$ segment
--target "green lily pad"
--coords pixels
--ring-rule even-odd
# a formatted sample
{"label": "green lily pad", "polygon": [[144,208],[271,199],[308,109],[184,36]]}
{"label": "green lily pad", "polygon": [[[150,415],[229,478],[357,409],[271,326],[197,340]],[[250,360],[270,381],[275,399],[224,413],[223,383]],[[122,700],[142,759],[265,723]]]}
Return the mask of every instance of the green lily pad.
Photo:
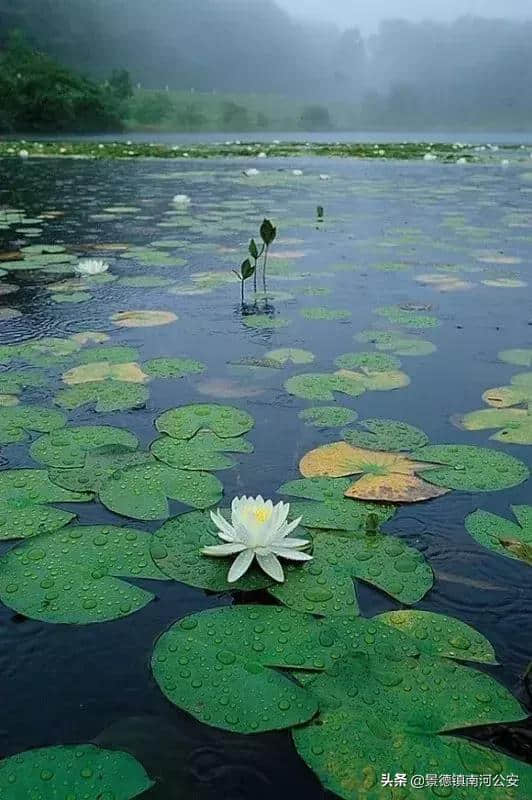
{"label": "green lily pad", "polygon": [[138,361],[139,355],[138,350],[132,347],[126,346],[103,346],[101,347],[92,347],[82,350],[76,357],[76,364],[89,364],[105,362],[112,364],[120,364],[134,362]]}
{"label": "green lily pad", "polygon": [[158,276],[139,275],[137,276],[126,276],[121,278],[117,281],[117,285],[124,286],[131,288],[157,288],[169,286],[176,282],[171,279]]}
{"label": "green lily pad", "polygon": [[441,467],[424,471],[423,476],[424,480],[435,485],[463,491],[474,492],[502,490],[518,485],[526,480],[530,474],[528,468],[522,461],[499,451],[467,445],[444,445],[425,446],[411,455],[414,460],[441,464]]}
{"label": "green lily pad", "polygon": [[158,378],[181,378],[188,374],[201,374],[205,369],[205,365],[198,361],[186,358],[156,358],[144,363],[143,368],[148,375]]}
{"label": "green lily pad", "polygon": [[426,434],[421,430],[406,423],[393,420],[381,419],[367,419],[358,423],[365,431],[347,428],[342,431],[342,437],[350,444],[357,446],[379,451],[391,451],[396,452],[413,450],[424,446],[429,440]]}
{"label": "green lily pad", "polygon": [[380,622],[393,627],[409,636],[413,637],[420,652],[430,656],[436,656],[472,662],[491,664],[497,664],[494,650],[490,642],[475,629],[458,619],[431,612],[413,609],[386,612],[374,618]]}
{"label": "green lily pad", "polygon": [[58,392],[54,399],[55,404],[65,409],[72,410],[87,405],[94,405],[95,412],[109,412],[143,407],[149,399],[149,389],[145,386],[137,383],[109,380],[102,381],[92,381],[71,386]]}
{"label": "green lily pad", "polygon": [[337,357],[334,363],[340,368],[351,370],[356,370],[361,369],[365,372],[386,372],[399,370],[401,366],[401,361],[393,356],[380,353],[363,352],[359,353],[347,353]]}
{"label": "green lily pad", "polygon": [[115,428],[108,426],[82,426],[62,429],[41,437],[35,441],[30,449],[30,454],[33,459],[50,467],[71,468],[84,466],[87,454],[96,452],[110,446],[119,446],[126,449],[135,450],[138,446],[138,440],[133,434],[121,428]]}
{"label": "green lily pad", "polygon": [[150,449],[154,457],[172,467],[187,470],[224,470],[235,466],[235,461],[224,455],[225,452],[252,453],[254,448],[248,441],[240,437],[230,438],[220,438],[211,431],[200,431],[191,439],[185,440],[175,439],[169,436],[164,436],[156,440],[151,444]]}
{"label": "green lily pad", "polygon": [[[420,551],[407,545],[399,539],[377,533],[353,533],[344,536],[327,531],[313,533],[313,560],[296,567],[288,565],[285,583],[272,586],[268,591],[281,602],[297,611],[326,616],[331,615],[355,615],[359,613],[357,599],[353,581],[357,579],[370,583],[400,602],[409,605],[416,603],[433,587],[433,573]],[[307,521],[303,518],[302,525]]]}
{"label": "green lily pad", "polygon": [[19,545],[0,558],[0,598],[5,605],[28,617],[54,623],[87,624],[118,619],[138,611],[155,598],[150,592],[125,582],[123,578],[168,580],[150,558],[151,535],[143,531],[121,527],[96,525],[92,526],[74,526],[42,535]]}
{"label": "green lily pad", "polygon": [[349,478],[309,478],[286,482],[276,491],[280,494],[317,502],[290,502],[290,518],[302,517],[301,526],[318,529],[348,531],[352,533],[364,533],[370,516],[380,525],[392,518],[396,511],[396,507],[390,504],[367,502],[344,497],[344,493],[353,483]]}
{"label": "green lily pad", "polygon": [[356,420],[358,416],[356,412],[348,408],[337,406],[325,406],[306,409],[298,414],[299,418],[309,425],[320,428],[333,428],[348,424]]}
{"label": "green lily pad", "polygon": [[228,559],[206,557],[201,551],[203,547],[220,544],[217,530],[207,512],[190,512],[170,519],[154,534],[151,550],[152,558],[160,569],[171,578],[191,586],[216,592],[229,591],[256,591],[269,586],[274,582],[254,565],[237,582],[229,584],[227,579],[230,563]]}
{"label": "green lily pad", "polygon": [[532,348],[528,348],[526,349],[512,349],[501,351],[498,356],[501,361],[518,366],[528,367],[532,367]]}
{"label": "green lily pad", "polygon": [[38,370],[12,370],[8,372],[0,372],[0,394],[20,394],[24,388],[30,387],[35,388],[45,385],[47,381],[46,375]]}
{"label": "green lily pad", "polygon": [[58,486],[51,481],[46,471],[37,469],[13,469],[0,471],[0,498],[4,501],[12,501],[22,507],[26,505],[61,502],[65,503],[74,502],[87,502],[93,499],[91,494],[69,491]]}
{"label": "green lily pad", "polygon": [[329,656],[328,648],[320,643],[320,625],[310,616],[299,615],[285,608],[258,606],[237,606],[207,611],[182,619],[158,640],[152,657],[152,668],[156,682],[170,701],[204,723],[239,733],[254,733],[291,727],[306,722],[317,712],[317,701],[307,691],[282,673],[282,669],[315,669],[324,664]]}
{"label": "green lily pad", "polygon": [[375,313],[386,318],[394,324],[401,325],[409,328],[420,329],[437,327],[441,324],[436,316],[425,314],[420,314],[413,311],[409,311],[393,306],[383,306],[375,309]]}
{"label": "green lily pad", "polygon": [[295,348],[282,348],[269,351],[264,355],[266,359],[276,362],[282,365],[289,364],[308,364],[313,362],[315,358],[313,353],[307,350]]}
{"label": "green lily pad", "polygon": [[[519,775],[520,788],[511,794],[517,800],[526,800],[532,788],[532,771],[525,764],[461,738],[441,734],[463,727],[522,719],[524,714],[519,704],[504,688],[489,676],[448,660],[422,655],[416,658],[401,656],[398,652],[382,653],[377,656],[355,652],[340,661],[334,669],[318,673],[308,687],[320,704],[321,713],[314,722],[293,729],[292,733],[298,753],[320,779],[324,787],[346,800],[361,797],[383,800],[396,790],[382,785],[382,776],[401,774],[408,776],[434,774],[438,782],[438,775],[488,774]],[[448,787],[437,783],[435,787],[400,790],[404,797],[418,797],[428,800],[434,796],[451,797],[455,800],[472,800],[472,787]],[[475,798],[486,800],[493,797],[493,787],[473,789]]]}
{"label": "green lily pad", "polygon": [[118,471],[132,466],[146,463],[152,461],[151,454],[136,450],[130,450],[121,446],[112,445],[86,454],[83,466],[69,468],[53,467],[49,468],[48,473],[51,481],[59,486],[73,491],[98,493],[100,489],[111,476]]}
{"label": "green lily pad", "polygon": [[10,500],[2,499],[0,514],[0,540],[19,539],[25,539],[64,527],[75,518],[74,514],[48,506],[27,502],[15,499]]}
{"label": "green lily pad", "polygon": [[81,291],[79,292],[62,293],[52,294],[50,297],[51,300],[56,303],[67,304],[76,304],[88,301],[94,297],[90,293]]}
{"label": "green lily pad", "polygon": [[242,318],[242,322],[248,327],[256,329],[276,329],[283,328],[291,324],[291,320],[289,319],[278,316],[272,316],[264,314],[255,314],[251,315],[247,315]]}
{"label": "green lily pad", "polygon": [[364,381],[364,376],[350,377],[342,376],[332,373],[309,373],[291,377],[284,384],[285,388],[288,393],[304,399],[313,400],[333,401],[335,398],[333,393],[338,392],[353,397],[357,397],[365,392],[366,388]]}
{"label": "green lily pad", "polygon": [[254,420],[249,414],[235,407],[215,404],[193,404],[169,410],[163,414],[156,420],[155,425],[158,431],[177,439],[191,439],[199,430],[210,430],[221,438],[233,438],[248,432],[254,426]]}
{"label": "green lily pad", "polygon": [[392,352],[400,356],[420,356],[429,355],[436,351],[436,346],[432,343],[426,340],[420,339],[414,336],[409,336],[393,331],[380,330],[366,330],[354,336],[355,340],[361,342],[374,344],[378,350]]}
{"label": "green lily pad", "polygon": [[532,506],[528,505],[510,506],[517,523],[483,510],[478,510],[468,516],[465,521],[466,530],[483,546],[499,554],[522,561],[532,566]]}
{"label": "green lily pad", "polygon": [[174,469],[160,462],[152,462],[118,471],[112,474],[100,490],[99,499],[109,510],[127,517],[144,520],[157,520],[167,518],[170,513],[167,497],[195,508],[204,509],[216,504],[222,497],[223,487],[220,481],[208,472],[191,471]]}
{"label": "green lily pad", "polygon": [[514,386],[532,393],[532,372],[528,372],[526,373],[520,373],[512,377],[511,382]]}
{"label": "green lily pad", "polygon": [[0,444],[5,445],[25,441],[28,437],[29,432],[46,433],[63,427],[66,423],[66,417],[60,412],[36,406],[16,406],[3,409],[0,415]]}
{"label": "green lily pad", "polygon": [[17,754],[0,762],[0,794],[4,800],[30,800],[34,798],[41,800],[72,800],[79,797],[85,800],[130,800],[142,794],[154,785],[139,762],[130,754],[114,750],[105,750],[89,744],[70,746],[60,746],[31,750]]}
{"label": "green lily pad", "polygon": [[131,260],[133,259],[146,266],[177,267],[185,265],[186,261],[184,258],[173,256],[165,252],[159,251],[151,247],[139,247],[132,248],[121,254],[120,258]]}
{"label": "green lily pad", "polygon": [[300,309],[300,313],[305,319],[312,320],[345,320],[350,319],[351,313],[346,310],[340,310],[330,309],[323,307],[309,307]]}
{"label": "green lily pad", "polygon": [[527,445],[532,443],[532,416],[527,409],[509,408],[491,408],[475,411],[464,415],[460,420],[460,426],[468,430],[482,430],[498,428],[502,428],[490,437],[492,440],[509,443]]}

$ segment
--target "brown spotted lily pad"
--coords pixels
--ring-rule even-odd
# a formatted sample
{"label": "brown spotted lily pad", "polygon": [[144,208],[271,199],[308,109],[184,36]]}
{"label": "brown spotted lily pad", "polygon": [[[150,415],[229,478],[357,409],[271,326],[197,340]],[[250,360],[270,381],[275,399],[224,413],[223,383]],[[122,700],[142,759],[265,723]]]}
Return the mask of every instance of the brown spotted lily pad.
{"label": "brown spotted lily pad", "polygon": [[300,472],[305,477],[341,477],[353,475],[362,475],[343,493],[347,497],[363,500],[384,501],[396,503],[401,502],[407,503],[423,501],[445,494],[449,491],[429,484],[415,474],[421,471],[434,468],[434,464],[414,461],[398,453],[378,452],[352,446],[345,442],[336,442],[318,448],[307,453],[300,461]]}

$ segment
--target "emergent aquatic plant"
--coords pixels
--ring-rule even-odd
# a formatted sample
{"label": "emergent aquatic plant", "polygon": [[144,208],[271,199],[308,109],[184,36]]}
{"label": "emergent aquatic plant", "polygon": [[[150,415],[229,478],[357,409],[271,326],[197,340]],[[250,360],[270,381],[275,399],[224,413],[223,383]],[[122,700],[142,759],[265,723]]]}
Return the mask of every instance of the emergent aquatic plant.
{"label": "emergent aquatic plant", "polygon": [[266,293],[266,271],[269,248],[275,239],[277,234],[277,230],[269,220],[265,218],[260,228],[260,235],[264,245],[263,277],[263,289]]}
{"label": "emergent aquatic plant", "polygon": [[248,258],[241,263],[240,272],[233,270],[234,274],[236,275],[240,282],[241,286],[241,305],[244,306],[244,285],[246,280],[255,274],[255,266],[252,265],[250,260]]}
{"label": "emergent aquatic plant", "polygon": [[259,249],[254,238],[252,238],[249,245],[248,251],[250,255],[254,262],[253,266],[254,268],[253,276],[254,278],[254,292],[256,296],[257,290],[257,276],[258,260],[263,254],[265,250],[264,242],[260,250]]}

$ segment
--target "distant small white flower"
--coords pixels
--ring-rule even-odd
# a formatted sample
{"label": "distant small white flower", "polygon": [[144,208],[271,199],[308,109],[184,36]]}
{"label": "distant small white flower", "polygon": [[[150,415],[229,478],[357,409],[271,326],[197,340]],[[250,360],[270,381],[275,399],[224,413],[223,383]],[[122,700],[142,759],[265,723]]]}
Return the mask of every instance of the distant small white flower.
{"label": "distant small white flower", "polygon": [[299,169],[295,169],[291,171],[294,176],[301,176],[303,175],[303,171]]}
{"label": "distant small white flower", "polygon": [[279,145],[281,143],[280,140],[276,139],[272,141],[274,145]]}
{"label": "distant small white flower", "polygon": [[188,195],[184,194],[179,194],[174,196],[173,201],[174,204],[180,206],[189,206],[191,203],[191,199]]}
{"label": "distant small white flower", "polygon": [[433,161],[437,160],[437,156],[435,154],[431,153],[426,153],[424,156],[424,160],[427,161]]}
{"label": "distant small white flower", "polygon": [[330,180],[330,175],[326,174],[320,174],[319,176],[320,180],[325,181]]}
{"label": "distant small white flower", "polygon": [[257,157],[260,158],[267,158],[267,154],[263,151],[261,151],[258,155]]}
{"label": "distant small white flower", "polygon": [[222,516],[219,510],[211,513],[211,518],[218,529],[218,535],[225,543],[220,545],[210,546],[202,548],[202,554],[215,557],[236,556],[226,579],[231,583],[240,579],[248,570],[256,557],[259,566],[265,573],[277,582],[284,582],[284,573],[279,558],[302,562],[312,560],[312,556],[300,551],[310,543],[306,540],[287,537],[300,524],[301,517],[290,523],[286,522],[290,506],[282,502],[274,506],[271,500],[266,501],[260,495],[255,498],[243,496],[234,498],[231,507],[231,524]]}
{"label": "distant small white flower", "polygon": [[508,159],[504,159],[501,161],[501,165],[504,167],[505,167],[509,166],[510,162]]}
{"label": "distant small white flower", "polygon": [[462,157],[458,159],[456,163],[461,165],[466,164],[467,164],[467,159],[463,157]]}
{"label": "distant small white flower", "polygon": [[101,143],[98,145],[99,149],[104,149],[104,145],[105,144]]}
{"label": "distant small white flower", "polygon": [[109,264],[103,260],[99,259],[82,259],[77,264],[75,268],[76,272],[85,276],[92,276],[106,272],[109,268]]}
{"label": "distant small white flower", "polygon": [[185,158],[188,158],[189,157],[189,153],[187,152],[183,152],[182,156]]}
{"label": "distant small white flower", "polygon": [[132,144],[132,141],[128,140],[126,143],[127,146],[132,146],[133,142]]}
{"label": "distant small white flower", "polygon": [[26,159],[29,157],[29,153],[27,150],[23,149],[21,150],[20,150],[18,154],[20,158],[25,159]]}
{"label": "distant small white flower", "polygon": [[252,177],[256,176],[260,174],[259,170],[255,168],[250,168],[243,171],[243,174],[248,177]]}

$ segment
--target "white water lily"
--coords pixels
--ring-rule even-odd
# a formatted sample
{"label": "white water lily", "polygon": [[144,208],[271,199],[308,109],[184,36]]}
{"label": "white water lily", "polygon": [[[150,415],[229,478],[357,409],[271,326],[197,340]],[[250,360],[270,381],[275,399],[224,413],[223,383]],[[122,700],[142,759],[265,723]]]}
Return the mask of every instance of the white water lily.
{"label": "white water lily", "polygon": [[227,577],[229,583],[235,582],[245,574],[256,558],[259,566],[268,576],[280,583],[284,582],[284,573],[279,558],[302,562],[311,560],[312,556],[300,551],[309,544],[308,540],[288,538],[290,533],[295,530],[301,521],[301,517],[288,524],[287,521],[290,505],[280,502],[274,506],[271,500],[266,501],[260,495],[255,498],[245,496],[233,498],[231,509],[231,524],[224,518],[219,510],[211,513],[211,518],[218,529],[218,536],[226,543],[219,545],[209,546],[202,548],[202,555],[221,557],[236,555]]}
{"label": "white water lily", "polygon": [[260,174],[259,170],[255,168],[250,168],[243,171],[243,174],[248,177],[252,177],[256,176]]}
{"label": "white water lily", "polygon": [[82,259],[77,264],[75,268],[76,272],[82,275],[91,276],[106,272],[109,268],[109,264],[103,260],[99,259]]}
{"label": "white water lily", "polygon": [[20,150],[18,154],[20,158],[25,159],[29,158],[29,153],[27,150],[23,149],[21,150]]}
{"label": "white water lily", "polygon": [[191,199],[188,195],[184,194],[179,194],[174,196],[173,201],[174,205],[187,206],[191,204]]}

